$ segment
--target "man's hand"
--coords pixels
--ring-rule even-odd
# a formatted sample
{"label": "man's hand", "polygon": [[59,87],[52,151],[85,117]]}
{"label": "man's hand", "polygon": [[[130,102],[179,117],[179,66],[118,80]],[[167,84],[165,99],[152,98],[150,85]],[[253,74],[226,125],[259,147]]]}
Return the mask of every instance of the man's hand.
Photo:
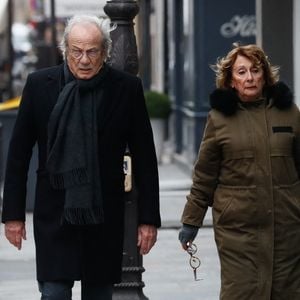
{"label": "man's hand", "polygon": [[140,254],[143,255],[149,253],[149,252],[155,243],[157,239],[157,229],[155,226],[151,225],[140,224],[138,228],[138,241],[137,246],[140,247]]}
{"label": "man's hand", "polygon": [[25,223],[22,221],[9,221],[5,222],[5,235],[9,242],[19,249],[20,250],[22,246],[22,239],[26,240],[26,234]]}

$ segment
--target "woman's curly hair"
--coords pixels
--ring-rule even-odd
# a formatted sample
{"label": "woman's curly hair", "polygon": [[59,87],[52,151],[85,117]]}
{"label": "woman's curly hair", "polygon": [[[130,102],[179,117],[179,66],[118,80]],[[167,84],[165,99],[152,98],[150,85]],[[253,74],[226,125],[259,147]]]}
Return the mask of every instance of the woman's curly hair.
{"label": "woman's curly hair", "polygon": [[233,48],[225,57],[218,58],[216,64],[211,66],[211,67],[216,74],[216,87],[219,88],[227,89],[231,88],[232,72],[232,67],[235,62],[238,55],[243,56],[247,58],[252,62],[254,66],[262,67],[264,73],[265,85],[270,86],[274,85],[279,79],[279,66],[275,66],[271,64],[268,58],[262,49],[258,46],[254,44],[245,45],[241,45],[238,43],[234,43]]}

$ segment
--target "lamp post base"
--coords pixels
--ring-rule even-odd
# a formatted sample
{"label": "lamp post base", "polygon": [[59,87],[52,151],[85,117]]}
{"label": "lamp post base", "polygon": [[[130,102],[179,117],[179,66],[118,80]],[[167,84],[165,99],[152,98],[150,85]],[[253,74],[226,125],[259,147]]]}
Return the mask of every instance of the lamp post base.
{"label": "lamp post base", "polygon": [[114,287],[113,300],[148,300],[148,298],[144,295],[143,290],[143,288],[145,285],[143,281],[135,281],[136,278],[140,277],[140,274],[146,270],[142,267],[123,267],[122,271],[125,279],[126,277],[126,281],[122,281],[121,283],[117,284],[114,285]]}

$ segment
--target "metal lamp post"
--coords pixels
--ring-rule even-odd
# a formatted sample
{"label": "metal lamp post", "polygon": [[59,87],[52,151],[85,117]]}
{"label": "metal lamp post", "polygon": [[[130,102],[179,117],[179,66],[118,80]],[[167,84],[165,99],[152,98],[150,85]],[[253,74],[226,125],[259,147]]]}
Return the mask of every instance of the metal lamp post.
{"label": "metal lamp post", "polygon": [[108,15],[112,22],[117,25],[117,28],[111,32],[111,36],[113,44],[111,55],[109,62],[112,66],[118,69],[128,72],[132,74],[137,75],[138,71],[138,62],[136,40],[133,25],[134,27],[133,18],[137,15],[139,11],[139,7],[136,1],[126,0],[111,0],[113,1],[108,1],[104,7],[104,12]]}
{"label": "metal lamp post", "polygon": [[[132,191],[126,194],[125,221],[125,229],[122,274],[122,282],[114,286],[113,300],[148,300],[143,293],[144,284],[142,281],[142,274],[145,270],[142,265],[142,257],[139,253],[137,246],[137,192],[133,185]],[[110,58],[108,63],[114,67],[137,76],[138,70],[138,61],[137,50],[133,19],[139,13],[139,7],[136,1],[124,0],[126,1],[117,0],[107,1],[103,11],[108,15],[112,22],[117,25],[116,29],[111,32],[111,36],[113,44]]]}

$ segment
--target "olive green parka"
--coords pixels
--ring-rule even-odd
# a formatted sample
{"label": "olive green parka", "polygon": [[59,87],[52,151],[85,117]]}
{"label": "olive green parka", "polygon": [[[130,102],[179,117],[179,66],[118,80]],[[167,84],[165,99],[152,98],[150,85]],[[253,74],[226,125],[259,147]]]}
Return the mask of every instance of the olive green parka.
{"label": "olive green parka", "polygon": [[221,285],[220,300],[293,300],[300,299],[300,122],[300,113],[293,101],[291,92],[284,83],[280,82],[264,91],[265,98],[259,101],[250,103],[242,103],[234,91],[218,89],[213,92],[210,98],[212,109],[209,113],[197,161],[194,168],[193,183],[183,212],[182,223],[201,227],[208,206],[212,206],[214,231],[221,265]]}

